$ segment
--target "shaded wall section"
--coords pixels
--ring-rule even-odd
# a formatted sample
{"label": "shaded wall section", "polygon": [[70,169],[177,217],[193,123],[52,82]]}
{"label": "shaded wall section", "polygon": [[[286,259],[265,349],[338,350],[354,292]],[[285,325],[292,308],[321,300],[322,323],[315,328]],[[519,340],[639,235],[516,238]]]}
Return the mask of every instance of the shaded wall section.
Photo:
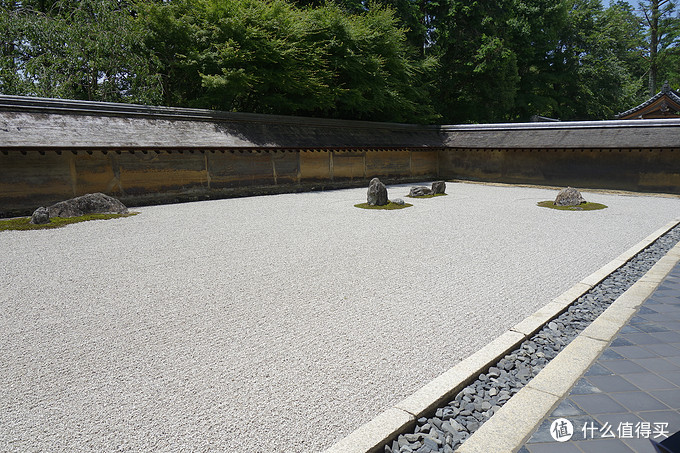
{"label": "shaded wall section", "polygon": [[450,148],[440,154],[441,177],[449,179],[464,179],[480,181],[607,189],[627,190],[641,192],[680,194],[680,148],[574,149],[506,149]]}
{"label": "shaded wall section", "polygon": [[0,217],[30,214],[35,208],[87,193],[102,192],[118,197],[129,206],[301,191],[366,186],[371,178],[378,177],[387,182],[403,182],[437,178],[440,149],[397,148],[356,150],[350,149],[307,149],[303,150],[281,149],[176,149],[29,149],[0,151]]}

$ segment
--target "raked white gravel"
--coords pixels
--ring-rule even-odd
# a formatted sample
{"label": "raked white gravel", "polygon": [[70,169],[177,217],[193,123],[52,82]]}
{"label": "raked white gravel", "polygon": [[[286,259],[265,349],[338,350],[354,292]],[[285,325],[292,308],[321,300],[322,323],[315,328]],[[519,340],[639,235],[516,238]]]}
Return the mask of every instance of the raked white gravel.
{"label": "raked white gravel", "polygon": [[[412,208],[395,211],[370,211],[352,207],[365,200],[366,188],[311,193],[289,194],[138,208],[141,214],[131,218],[75,224],[62,229],[27,232],[0,232],[0,452],[158,451],[315,452],[327,447],[472,353],[649,234],[680,215],[680,198],[583,193],[587,200],[607,204],[609,209],[589,212],[565,212],[536,207],[538,201],[554,199],[556,190],[449,183],[446,197],[412,200]],[[389,186],[391,199],[407,195],[409,186]]]}

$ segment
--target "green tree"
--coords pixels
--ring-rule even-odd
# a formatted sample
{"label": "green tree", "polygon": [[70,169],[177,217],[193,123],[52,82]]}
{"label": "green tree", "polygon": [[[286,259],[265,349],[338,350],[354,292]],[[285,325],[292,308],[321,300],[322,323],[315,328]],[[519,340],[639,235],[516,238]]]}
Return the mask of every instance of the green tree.
{"label": "green tree", "polygon": [[558,102],[559,90],[570,76],[565,72],[566,62],[563,57],[561,39],[569,18],[569,6],[564,0],[512,0],[510,8],[512,12],[508,20],[509,43],[517,58],[519,80],[516,99],[511,118],[525,121],[534,115],[553,117],[559,116],[556,110]]}
{"label": "green tree", "polygon": [[383,0],[379,3],[394,9],[398,21],[398,25],[406,30],[406,37],[409,44],[421,58],[425,58],[436,39],[436,26],[438,18],[443,13],[444,0]]}
{"label": "green tree", "polygon": [[639,64],[640,39],[631,33],[630,26],[634,26],[635,20],[631,8],[624,4],[614,4],[605,10],[599,0],[570,0],[568,19],[560,41],[560,59],[563,64],[559,69],[566,77],[556,90],[559,95],[555,108],[555,115],[563,119],[607,119],[635,104],[640,87],[639,70],[636,76],[636,59]]}
{"label": "green tree", "polygon": [[310,27],[315,30],[311,36],[311,40],[324,48],[324,59],[332,73],[332,80],[328,83],[334,93],[333,106],[324,112],[324,116],[392,121],[429,122],[435,118],[430,102],[429,90],[437,61],[429,57],[417,61],[411,55],[406,40],[405,30],[399,27],[394,11],[390,8],[372,5],[367,12],[358,15],[346,16],[336,7],[330,4],[312,11],[308,18]]}
{"label": "green tree", "polygon": [[[419,56],[424,57],[426,49],[430,46],[432,39],[433,24],[436,16],[441,9],[440,0],[336,0],[332,2],[347,14],[360,14],[368,12],[372,8],[389,8],[393,10],[398,27],[404,29],[408,43]],[[288,0],[293,4],[300,7],[320,8],[326,5],[329,0]]]}
{"label": "green tree", "polygon": [[424,64],[418,65],[410,58],[403,30],[398,27],[393,12],[389,9],[376,6],[361,14],[351,15],[333,4],[315,8],[297,8],[281,0],[178,0],[165,4],[149,5],[144,14],[150,34],[146,42],[162,63],[166,103],[247,112],[314,115],[329,117],[399,121],[427,121],[432,119],[433,113],[427,102],[427,92],[423,82]]}
{"label": "green tree", "polygon": [[435,51],[439,60],[440,68],[437,80],[437,107],[447,122],[489,122],[506,120],[515,103],[519,81],[517,55],[508,43],[507,31],[510,1],[480,0],[472,2],[453,0],[449,0],[435,22],[436,28]]}
{"label": "green tree", "polygon": [[515,3],[517,9],[511,20],[512,41],[518,55],[520,82],[515,108],[515,118],[525,121],[534,114],[566,120],[585,119],[607,119],[637,103],[640,88],[640,59],[641,32],[638,22],[630,6],[622,2],[613,4],[605,9],[599,0],[563,0],[557,3],[536,1],[530,5],[525,0],[520,0]]}
{"label": "green tree", "polygon": [[650,96],[657,94],[660,77],[677,74],[678,54],[678,45],[680,41],[680,20],[677,15],[675,2],[668,0],[643,0],[640,4],[642,12],[642,20],[647,29],[647,49],[646,56],[648,64],[648,87]]}
{"label": "green tree", "polygon": [[19,94],[63,98],[126,102],[157,103],[160,99],[160,83],[155,74],[154,59],[145,49],[143,39],[145,32],[130,10],[114,0],[94,0],[78,1],[61,0],[53,2],[14,2],[3,5],[0,11],[0,25],[7,31],[0,47],[0,92],[7,94]]}
{"label": "green tree", "polygon": [[441,69],[438,84],[438,107],[446,120],[454,122],[525,121],[535,114],[564,120],[583,119],[606,119],[638,102],[641,87],[642,63],[641,55],[642,29],[630,6],[622,1],[604,8],[600,0],[505,0],[501,3],[481,0],[470,3],[450,0],[446,12],[438,16],[436,33]]}

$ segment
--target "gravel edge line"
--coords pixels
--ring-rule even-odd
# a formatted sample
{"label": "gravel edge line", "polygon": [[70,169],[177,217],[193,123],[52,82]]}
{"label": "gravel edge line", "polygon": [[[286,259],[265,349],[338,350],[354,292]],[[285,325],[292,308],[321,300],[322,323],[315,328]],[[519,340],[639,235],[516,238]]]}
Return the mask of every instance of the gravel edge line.
{"label": "gravel edge line", "polygon": [[616,337],[618,333],[637,313],[647,298],[652,295],[658,286],[673,269],[680,260],[680,241],[667,254],[657,261],[648,272],[619,297],[599,316],[571,342],[536,376],[490,419],[455,451],[459,453],[473,453],[494,451],[500,453],[512,453],[521,448],[531,437],[541,423],[570,391],[583,375]]}
{"label": "gravel edge line", "polygon": [[[327,449],[325,453],[370,453],[381,451],[388,453],[425,453],[438,452],[451,453],[532,379],[563,349],[619,296],[647,272],[680,238],[680,219],[676,219],[659,229],[534,313],[480,350],[431,381],[413,394],[382,413]],[[632,266],[635,278],[624,276],[624,287],[614,287],[610,281],[613,275],[629,272]],[[651,247],[670,236],[674,243]],[[646,262],[646,269],[640,271],[638,261]],[[650,250],[652,257],[639,257]],[[561,319],[565,314],[569,319]],[[536,344],[535,337],[541,340]]]}

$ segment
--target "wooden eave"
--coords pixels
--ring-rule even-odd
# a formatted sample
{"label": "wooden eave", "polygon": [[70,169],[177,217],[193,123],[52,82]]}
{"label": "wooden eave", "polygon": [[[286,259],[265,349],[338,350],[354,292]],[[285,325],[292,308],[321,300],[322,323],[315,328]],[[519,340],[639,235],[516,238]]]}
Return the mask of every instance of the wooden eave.
{"label": "wooden eave", "polygon": [[667,92],[661,92],[654,96],[644,103],[632,109],[617,115],[617,118],[622,120],[629,119],[648,119],[677,118],[680,114],[680,96],[672,90]]}

